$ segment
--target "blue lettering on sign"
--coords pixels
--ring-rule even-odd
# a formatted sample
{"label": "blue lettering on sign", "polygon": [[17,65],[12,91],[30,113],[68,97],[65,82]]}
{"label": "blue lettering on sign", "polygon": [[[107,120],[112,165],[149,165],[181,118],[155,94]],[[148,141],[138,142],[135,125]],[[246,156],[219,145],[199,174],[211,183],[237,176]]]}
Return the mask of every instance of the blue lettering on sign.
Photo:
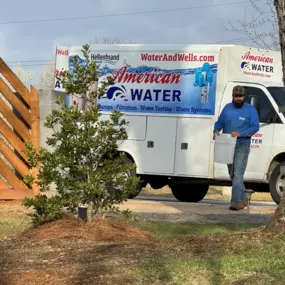
{"label": "blue lettering on sign", "polygon": [[155,101],[174,102],[181,102],[181,91],[179,90],[160,90],[156,89],[152,90],[148,89],[130,89],[131,93],[131,99],[134,101]]}
{"label": "blue lettering on sign", "polygon": [[60,80],[56,81],[55,88],[61,88],[60,81],[58,81]]}

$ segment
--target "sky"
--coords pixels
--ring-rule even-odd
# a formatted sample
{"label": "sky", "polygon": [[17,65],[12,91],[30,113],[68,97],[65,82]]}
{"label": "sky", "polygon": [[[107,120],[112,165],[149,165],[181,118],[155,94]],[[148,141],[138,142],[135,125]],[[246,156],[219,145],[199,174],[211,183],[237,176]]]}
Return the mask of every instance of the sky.
{"label": "sky", "polygon": [[[6,12],[1,14],[0,27],[0,56],[11,66],[20,63],[25,70],[35,72],[36,76],[32,81],[36,81],[40,71],[49,60],[54,60],[56,45],[81,45],[94,42],[95,38],[110,37],[116,37],[122,40],[131,40],[141,44],[189,44],[228,43],[255,46],[250,40],[246,39],[244,35],[230,31],[225,30],[224,26],[229,22],[238,25],[238,20],[255,16],[256,12],[247,0],[178,0],[174,1],[166,0],[63,0],[50,0],[46,1],[40,0],[14,0],[1,2],[1,10]],[[87,19],[78,19],[57,21],[53,19],[89,17],[100,16]],[[266,0],[257,0],[261,8]],[[174,11],[154,12],[158,10],[167,10],[169,9],[178,9]],[[129,13],[142,13],[134,15],[117,15]]]}

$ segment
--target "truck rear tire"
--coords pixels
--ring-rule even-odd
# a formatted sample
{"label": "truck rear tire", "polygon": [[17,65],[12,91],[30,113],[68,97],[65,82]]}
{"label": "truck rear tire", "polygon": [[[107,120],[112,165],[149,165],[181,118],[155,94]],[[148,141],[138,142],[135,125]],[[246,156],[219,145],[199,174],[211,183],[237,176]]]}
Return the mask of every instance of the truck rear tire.
{"label": "truck rear tire", "polygon": [[269,184],[270,193],[273,200],[276,204],[279,204],[281,200],[281,196],[282,194],[285,190],[285,174],[281,174],[281,166],[285,167],[285,162],[283,162],[279,164],[274,168],[270,177]]}
{"label": "truck rear tire", "polygon": [[204,198],[207,194],[209,186],[210,185],[202,184],[172,184],[171,187],[172,193],[175,198],[181,202],[198,202],[204,199]]}

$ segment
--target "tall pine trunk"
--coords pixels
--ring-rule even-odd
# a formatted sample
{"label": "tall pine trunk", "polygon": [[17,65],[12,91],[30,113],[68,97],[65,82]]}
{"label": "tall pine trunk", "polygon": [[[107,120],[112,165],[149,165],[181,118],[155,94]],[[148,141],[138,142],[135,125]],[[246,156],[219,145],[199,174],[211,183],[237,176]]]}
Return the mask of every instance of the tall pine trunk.
{"label": "tall pine trunk", "polygon": [[[282,77],[284,87],[285,85],[285,0],[274,0],[274,4],[276,9],[278,24],[279,32],[280,46],[282,65]],[[283,192],[282,194],[281,201],[272,217],[268,226],[268,228],[272,230],[274,229],[278,231],[280,231],[285,230],[285,196]]]}
{"label": "tall pine trunk", "polygon": [[282,62],[283,81],[284,87],[285,85],[285,0],[275,0],[274,3],[276,8],[278,24],[279,32],[280,46]]}

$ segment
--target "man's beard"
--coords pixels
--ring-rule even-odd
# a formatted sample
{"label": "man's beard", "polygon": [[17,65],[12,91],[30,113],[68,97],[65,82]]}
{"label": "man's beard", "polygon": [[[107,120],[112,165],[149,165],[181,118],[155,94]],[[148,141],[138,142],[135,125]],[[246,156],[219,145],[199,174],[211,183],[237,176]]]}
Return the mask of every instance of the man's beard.
{"label": "man's beard", "polygon": [[244,101],[239,102],[235,102],[233,99],[233,103],[236,108],[242,108],[244,104]]}

